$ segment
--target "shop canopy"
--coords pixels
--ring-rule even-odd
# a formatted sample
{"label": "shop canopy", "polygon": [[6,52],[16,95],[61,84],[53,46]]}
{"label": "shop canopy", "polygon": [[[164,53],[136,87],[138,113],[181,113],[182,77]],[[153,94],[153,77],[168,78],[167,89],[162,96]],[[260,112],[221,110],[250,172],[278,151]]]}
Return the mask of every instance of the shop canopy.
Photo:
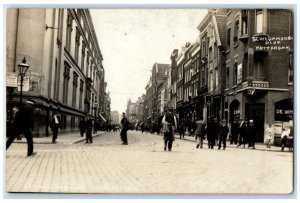
{"label": "shop canopy", "polygon": [[102,115],[100,112],[99,115],[104,122],[106,122],[106,120]]}

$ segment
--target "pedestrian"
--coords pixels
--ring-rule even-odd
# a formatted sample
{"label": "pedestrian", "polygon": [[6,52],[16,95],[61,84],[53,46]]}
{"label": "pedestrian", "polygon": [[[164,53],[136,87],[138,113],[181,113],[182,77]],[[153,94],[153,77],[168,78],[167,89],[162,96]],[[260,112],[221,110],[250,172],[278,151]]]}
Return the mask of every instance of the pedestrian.
{"label": "pedestrian", "polygon": [[51,129],[53,134],[52,141],[53,144],[57,143],[56,138],[57,140],[58,133],[58,129],[60,126],[60,118],[56,112],[54,110],[53,115],[51,120],[50,127]]}
{"label": "pedestrian", "polygon": [[93,143],[92,138],[92,130],[93,124],[90,116],[88,116],[86,123],[86,143],[89,143],[87,142]]}
{"label": "pedestrian", "polygon": [[94,129],[94,134],[96,134],[98,130],[98,124],[97,120],[94,120],[94,127],[93,125]]}
{"label": "pedestrian", "polygon": [[240,121],[239,129],[238,127],[239,136],[238,143],[237,147],[241,146],[242,144],[245,149],[245,146],[246,142],[247,144],[247,121],[244,121],[242,118]]}
{"label": "pedestrian", "polygon": [[233,144],[237,145],[238,137],[238,131],[239,125],[237,121],[236,120],[234,121],[233,122],[231,126],[231,135],[230,144],[231,144],[235,143]]}
{"label": "pedestrian", "polygon": [[266,141],[266,146],[267,148],[271,148],[271,146],[270,146],[272,141],[274,138],[274,134],[272,128],[272,126],[273,125],[269,124],[265,131]]}
{"label": "pedestrian", "polygon": [[281,129],[283,130],[281,136],[281,147],[282,145],[281,151],[284,151],[284,149],[287,145],[288,133],[285,128]]}
{"label": "pedestrian", "polygon": [[174,134],[176,130],[177,126],[177,122],[176,118],[173,113],[172,110],[173,109],[168,109],[166,108],[164,112],[164,115],[162,119],[162,125],[164,136],[164,148],[165,152],[167,147],[168,147],[168,151],[171,151],[172,149],[172,144],[175,139]]}
{"label": "pedestrian", "polygon": [[79,125],[80,133],[81,137],[83,137],[85,132],[86,132],[86,118],[85,117],[81,118],[81,119],[79,123]]}
{"label": "pedestrian", "polygon": [[122,113],[123,119],[122,117],[121,123],[122,127],[120,135],[121,135],[122,144],[124,145],[128,145],[127,132],[129,128],[129,122],[126,117],[124,112]]}
{"label": "pedestrian", "polygon": [[215,144],[215,137],[217,134],[216,129],[215,127],[213,118],[209,118],[208,121],[206,131],[208,143],[208,147],[209,149],[213,149]]}
{"label": "pedestrian", "polygon": [[34,120],[33,115],[34,107],[33,109],[35,102],[32,100],[27,100],[25,104],[21,106],[19,110],[15,109],[14,124],[13,122],[14,127],[14,131],[13,132],[8,139],[6,143],[6,151],[10,146],[15,138],[22,134],[24,134],[25,137],[27,141],[27,148],[28,146],[27,152],[27,156],[31,156],[36,154],[36,152],[33,152],[33,138],[32,131],[34,127]]}
{"label": "pedestrian", "polygon": [[180,137],[180,139],[183,138],[184,140],[184,126],[182,122],[180,125],[179,123],[179,129],[178,129]]}
{"label": "pedestrian", "polygon": [[254,147],[252,148],[255,149],[256,133],[256,131],[254,123],[252,119],[250,120],[249,121],[248,130],[247,135],[248,133],[248,148],[250,147]]}
{"label": "pedestrian", "polygon": [[229,129],[226,123],[226,121],[224,118],[221,122],[221,125],[219,129],[219,144],[218,149],[220,150],[222,144],[223,142],[223,150],[225,150],[226,146],[226,140],[229,133]]}
{"label": "pedestrian", "polygon": [[215,145],[218,146],[219,140],[219,131],[220,123],[218,122],[218,118],[214,118],[213,122],[214,128],[214,133],[215,141]]}
{"label": "pedestrian", "polygon": [[202,120],[198,120],[197,122],[196,120],[196,125],[197,127],[195,132],[196,140],[198,139],[198,141],[196,147],[197,148],[203,148],[203,142],[205,138],[206,128],[205,130],[206,126],[206,125],[204,121]]}

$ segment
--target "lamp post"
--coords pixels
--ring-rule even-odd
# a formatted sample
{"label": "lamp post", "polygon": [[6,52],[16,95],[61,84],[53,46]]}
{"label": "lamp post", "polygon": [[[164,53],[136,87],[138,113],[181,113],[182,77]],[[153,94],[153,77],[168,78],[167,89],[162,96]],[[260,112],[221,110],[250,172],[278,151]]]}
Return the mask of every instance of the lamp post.
{"label": "lamp post", "polygon": [[18,64],[18,68],[19,74],[21,78],[20,91],[20,108],[22,104],[22,98],[23,84],[24,78],[26,73],[30,66],[27,64],[26,63],[26,58],[24,57],[21,64]]}

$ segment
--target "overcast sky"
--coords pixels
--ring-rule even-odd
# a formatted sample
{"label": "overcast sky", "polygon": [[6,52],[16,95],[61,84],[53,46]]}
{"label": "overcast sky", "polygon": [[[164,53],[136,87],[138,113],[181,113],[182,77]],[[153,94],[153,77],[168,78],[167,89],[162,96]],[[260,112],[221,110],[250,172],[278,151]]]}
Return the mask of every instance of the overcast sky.
{"label": "overcast sky", "polygon": [[170,55],[174,49],[179,49],[187,42],[194,42],[199,34],[197,27],[206,14],[208,10],[200,9],[90,9],[95,30],[103,57],[103,64],[105,71],[105,80],[108,85],[106,90],[110,92],[111,102],[111,110],[125,111],[128,98],[135,102],[139,96],[145,93],[145,87],[150,78],[151,70],[154,63],[165,63],[170,64]]}

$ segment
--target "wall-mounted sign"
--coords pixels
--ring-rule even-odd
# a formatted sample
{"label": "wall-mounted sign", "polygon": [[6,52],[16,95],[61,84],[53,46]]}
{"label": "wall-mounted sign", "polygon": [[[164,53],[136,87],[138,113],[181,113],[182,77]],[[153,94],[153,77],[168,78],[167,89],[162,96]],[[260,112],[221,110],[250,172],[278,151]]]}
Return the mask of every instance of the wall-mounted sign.
{"label": "wall-mounted sign", "polygon": [[293,103],[292,99],[286,99],[275,103],[275,121],[288,121],[293,120]]}
{"label": "wall-mounted sign", "polygon": [[18,75],[15,73],[7,73],[6,76],[6,86],[9,87],[17,87],[18,79]]}
{"label": "wall-mounted sign", "polygon": [[[27,76],[28,77],[24,77],[23,80],[23,86],[22,91],[25,92],[29,91],[29,77]],[[21,77],[18,77],[18,91],[21,91]]]}

